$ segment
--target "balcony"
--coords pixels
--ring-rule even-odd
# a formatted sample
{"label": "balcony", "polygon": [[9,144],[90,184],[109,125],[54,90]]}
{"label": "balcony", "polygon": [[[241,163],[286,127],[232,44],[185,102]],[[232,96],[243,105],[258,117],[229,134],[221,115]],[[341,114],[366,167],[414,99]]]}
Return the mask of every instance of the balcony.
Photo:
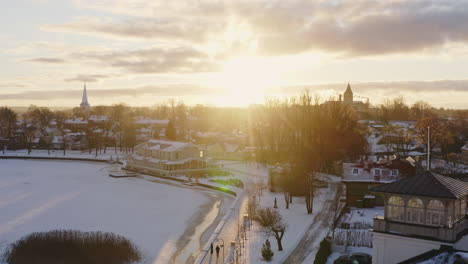
{"label": "balcony", "polygon": [[399,222],[391,221],[387,220],[382,217],[374,217],[374,225],[373,229],[375,232],[390,233],[424,238],[447,242],[455,242],[464,235],[468,229],[468,220],[466,217],[454,223],[452,227],[442,226],[430,226],[408,223]]}

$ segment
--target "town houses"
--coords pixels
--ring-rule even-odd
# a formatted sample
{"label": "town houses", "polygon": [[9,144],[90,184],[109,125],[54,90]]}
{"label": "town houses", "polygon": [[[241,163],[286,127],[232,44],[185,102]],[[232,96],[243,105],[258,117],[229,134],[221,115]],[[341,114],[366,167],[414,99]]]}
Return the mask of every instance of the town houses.
{"label": "town houses", "polygon": [[[73,108],[62,110],[33,106],[17,114],[9,108],[0,108],[0,148],[2,156],[29,155],[37,151],[37,156],[46,155],[50,158],[65,158],[69,155],[84,155],[93,160],[107,161],[117,168],[113,175],[149,175],[182,182],[188,186],[217,182],[224,185],[257,189],[269,193],[271,201],[263,198],[274,210],[282,202],[289,211],[297,210],[299,204],[308,204],[307,213],[329,214],[311,217],[306,224],[296,222],[297,226],[308,226],[318,222],[327,233],[321,239],[330,243],[332,251],[328,263],[347,264],[359,257],[375,263],[417,263],[446,254],[451,256],[468,251],[468,227],[466,202],[468,191],[468,147],[464,124],[468,119],[461,115],[456,118],[425,110],[424,116],[419,116],[417,109],[406,107],[408,115],[400,120],[401,113],[390,109],[372,107],[369,102],[357,101],[353,98],[365,98],[352,90],[348,83],[344,92],[338,99],[312,105],[316,115],[308,116],[310,123],[305,126],[295,111],[305,106],[287,104],[275,106],[254,105],[248,108],[213,108],[202,106],[189,106],[174,101],[150,107],[132,107],[124,104],[91,106],[93,91],[89,85],[81,88],[81,102]],[[262,171],[261,177],[247,172],[245,178],[237,177],[238,165],[253,171]],[[229,171],[222,169],[226,164],[231,167]],[[321,200],[325,192],[329,201]],[[246,179],[255,182],[247,185]]]}

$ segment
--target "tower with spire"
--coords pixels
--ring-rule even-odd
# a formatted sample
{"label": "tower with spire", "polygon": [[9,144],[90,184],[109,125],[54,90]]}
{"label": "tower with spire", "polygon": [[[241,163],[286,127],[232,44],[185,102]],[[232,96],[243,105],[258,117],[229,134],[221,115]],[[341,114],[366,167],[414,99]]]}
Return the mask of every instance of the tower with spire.
{"label": "tower with spire", "polygon": [[80,108],[84,111],[86,112],[90,110],[90,105],[88,101],[87,95],[86,84],[84,84],[83,94],[82,96],[82,100],[80,104]]}
{"label": "tower with spire", "polygon": [[349,104],[349,105],[353,104],[353,93],[351,89],[350,85],[348,82],[347,88],[344,94],[343,99],[344,97],[344,102],[345,104]]}

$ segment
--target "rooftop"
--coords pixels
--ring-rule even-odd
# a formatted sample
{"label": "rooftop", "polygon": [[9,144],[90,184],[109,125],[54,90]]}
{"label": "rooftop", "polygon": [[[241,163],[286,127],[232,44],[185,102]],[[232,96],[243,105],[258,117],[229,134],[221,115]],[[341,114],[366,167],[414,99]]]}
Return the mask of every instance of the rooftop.
{"label": "rooftop", "polygon": [[458,199],[468,194],[468,183],[432,172],[426,171],[423,173],[417,174],[416,176],[405,178],[401,180],[371,188],[371,191],[387,193],[393,193],[407,195],[425,196],[432,197],[452,199]]}

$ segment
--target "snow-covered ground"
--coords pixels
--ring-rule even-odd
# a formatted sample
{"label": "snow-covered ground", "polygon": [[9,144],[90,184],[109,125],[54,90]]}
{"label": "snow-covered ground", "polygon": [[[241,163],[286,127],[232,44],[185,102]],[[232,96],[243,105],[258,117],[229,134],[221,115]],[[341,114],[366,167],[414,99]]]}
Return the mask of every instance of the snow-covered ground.
{"label": "snow-covered ground", "polygon": [[63,153],[63,150],[52,150],[48,151],[43,149],[33,149],[29,155],[27,149],[18,150],[14,150],[0,151],[0,156],[32,157],[37,157],[60,158],[71,158],[90,159],[109,160],[111,159],[115,161],[118,157],[119,160],[123,160],[126,155],[124,152],[120,152],[117,148],[117,152],[114,148],[107,148],[106,153],[102,151],[98,152],[98,156],[94,151],[89,152],[89,151],[70,150],[66,150],[65,156]]}
{"label": "snow-covered ground", "polygon": [[142,250],[145,257],[145,263],[185,263],[187,258],[199,251],[207,237],[232,200],[229,196],[197,187],[189,187],[150,177],[138,178],[108,178],[108,171],[112,165],[88,162],[64,161],[0,160],[0,252],[10,243],[31,232],[55,229],[77,229],[85,231],[98,231],[113,232],[131,239]]}
{"label": "snow-covered ground", "polygon": [[[373,216],[383,216],[384,212],[384,207],[376,207],[374,208],[351,208],[347,214],[343,215],[338,226],[335,230],[335,239],[333,242],[333,252],[329,257],[326,264],[332,264],[336,259],[342,255],[353,253],[366,253],[372,256],[372,248],[370,247],[372,243],[372,234],[369,230],[373,228]],[[340,227],[343,222],[349,224],[350,229],[344,229]]]}
{"label": "snow-covered ground", "polygon": [[445,264],[464,263],[468,260],[468,253],[464,252],[457,252],[451,253],[445,252],[425,261],[419,262],[421,264]]}
{"label": "snow-covered ground", "polygon": [[[260,249],[267,238],[269,239],[275,254],[271,263],[293,263],[284,261],[289,257],[295,258],[300,255],[301,262],[308,263],[306,259],[313,259],[319,244],[329,231],[329,218],[327,213],[331,202],[335,198],[336,190],[336,185],[330,184],[330,188],[317,189],[315,194],[313,214],[309,215],[306,210],[305,201],[304,197],[294,197],[289,209],[285,209],[285,203],[283,193],[272,193],[265,189],[259,199],[261,207],[273,207],[275,197],[277,198],[278,210],[282,216],[288,227],[282,240],[283,247],[283,251],[278,251],[276,241],[274,237],[268,237],[255,222],[251,230],[247,232],[247,239],[246,243],[247,247],[243,251],[246,256],[242,258],[243,263],[267,263],[262,260]],[[242,216],[246,209],[247,200],[253,194],[248,190],[255,184],[259,185],[266,184],[268,176],[268,169],[265,165],[249,162],[227,161],[218,162],[224,169],[233,173],[234,177],[241,179],[246,187],[245,195],[243,202],[239,203],[239,207],[237,212],[228,223],[220,236],[226,241],[230,241],[235,240],[239,215],[242,223]],[[339,181],[338,177],[326,177],[328,181]],[[305,238],[306,234],[310,235],[311,239]],[[325,211],[321,216],[317,213]]]}

